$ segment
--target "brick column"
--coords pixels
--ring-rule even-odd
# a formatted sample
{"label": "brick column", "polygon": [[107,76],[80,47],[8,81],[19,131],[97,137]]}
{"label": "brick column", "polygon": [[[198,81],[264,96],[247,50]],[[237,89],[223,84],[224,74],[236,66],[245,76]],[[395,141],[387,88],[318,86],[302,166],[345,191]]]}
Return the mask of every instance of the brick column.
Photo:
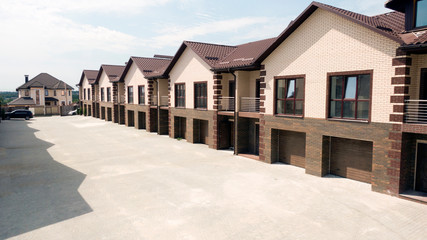
{"label": "brick column", "polygon": [[265,103],[266,97],[265,93],[266,83],[265,79],[266,73],[265,65],[261,65],[260,78],[259,77],[260,85],[260,112],[259,131],[259,160],[265,162],[269,162],[272,160],[270,159],[266,159],[266,151],[265,147],[266,135],[270,134],[266,134],[265,121],[264,117],[265,111]]}
{"label": "brick column", "polygon": [[153,120],[157,120],[152,118],[157,118],[157,117],[152,115],[151,105],[153,92],[154,88],[153,87],[153,80],[149,79],[147,82],[147,86],[148,110],[146,114],[147,123],[146,127],[146,131],[149,132],[157,132],[157,129],[154,129],[154,127]]}
{"label": "brick column", "polygon": [[393,112],[390,116],[390,122],[393,122],[392,130],[389,134],[390,146],[387,156],[389,159],[389,164],[387,167],[387,175],[389,182],[387,192],[393,195],[398,195],[399,193],[401,163],[402,157],[402,136],[403,138],[402,128],[404,120],[405,100],[409,99],[409,86],[411,82],[410,71],[410,67],[412,64],[412,57],[404,52],[397,50],[396,52],[396,56],[392,61],[392,66],[395,66],[395,76],[391,78],[391,83],[394,87],[394,92],[390,99],[390,103],[393,104]]}
{"label": "brick column", "polygon": [[174,134],[172,132],[172,127],[171,110],[170,112],[171,106],[171,81],[172,80],[168,79],[168,119],[169,137],[173,138],[174,136]]}
{"label": "brick column", "polygon": [[221,74],[215,73],[213,76],[214,83],[213,86],[214,93],[213,98],[214,105],[213,103],[213,108],[215,112],[213,118],[213,124],[212,129],[213,127],[213,131],[212,142],[213,140],[212,148],[217,149],[218,149],[219,145],[218,124],[218,110],[220,102],[220,98],[222,95],[222,78],[223,78]]}

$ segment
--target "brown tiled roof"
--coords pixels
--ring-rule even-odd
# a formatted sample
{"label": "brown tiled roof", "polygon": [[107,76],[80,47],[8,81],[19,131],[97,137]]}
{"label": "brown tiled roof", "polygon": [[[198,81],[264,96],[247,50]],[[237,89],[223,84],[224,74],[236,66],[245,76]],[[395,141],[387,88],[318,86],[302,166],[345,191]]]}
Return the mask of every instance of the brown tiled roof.
{"label": "brown tiled roof", "polygon": [[120,81],[123,82],[126,75],[130,68],[133,63],[135,63],[139,70],[143,73],[144,77],[149,78],[153,76],[157,76],[158,77],[163,75],[165,70],[170,63],[171,61],[171,57],[166,58],[164,57],[159,58],[157,57],[153,58],[139,57],[132,56],[128,62],[125,68],[121,77]]}
{"label": "brown tiled roof", "polygon": [[40,73],[35,77],[30,80],[26,83],[17,88],[17,90],[22,89],[28,89],[32,87],[43,87],[47,89],[65,89],[65,87],[68,89],[72,89],[74,88],[70,86],[64,82],[54,77],[47,73]]}
{"label": "brown tiled roof", "polygon": [[20,97],[22,98],[18,98],[14,100],[13,100],[6,105],[35,105],[35,104],[34,100],[30,97]]}
{"label": "brown tiled roof", "polygon": [[216,63],[214,67],[216,69],[223,69],[241,67],[251,66],[257,61],[259,57],[277,38],[270,38],[262,40],[248,43],[236,46],[233,51]]}
{"label": "brown tiled roof", "polygon": [[111,82],[118,82],[120,79],[123,72],[125,68],[125,66],[119,65],[110,65],[102,64],[99,71],[95,82],[93,83],[96,84],[98,83],[103,71],[105,71],[106,74]]}
{"label": "brown tiled roof", "polygon": [[85,78],[85,75],[88,80],[89,84],[91,84],[95,83],[98,73],[98,70],[83,70],[80,81],[78,85],[81,86],[83,82],[84,76]]}
{"label": "brown tiled roof", "polygon": [[190,48],[200,57],[211,67],[214,67],[216,63],[217,63],[222,59],[228,55],[238,47],[234,46],[220,45],[208,43],[195,42],[189,41],[184,41],[184,45],[185,44]]}

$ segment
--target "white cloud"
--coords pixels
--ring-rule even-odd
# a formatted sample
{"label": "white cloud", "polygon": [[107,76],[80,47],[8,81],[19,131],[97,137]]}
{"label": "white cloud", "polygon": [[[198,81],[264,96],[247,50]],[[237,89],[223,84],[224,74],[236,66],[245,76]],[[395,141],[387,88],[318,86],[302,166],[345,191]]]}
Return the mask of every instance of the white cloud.
{"label": "white cloud", "polygon": [[191,40],[198,36],[208,35],[212,34],[230,32],[242,32],[246,28],[259,24],[263,24],[267,23],[272,19],[261,17],[244,17],[246,18],[241,18],[208,22],[206,23],[202,23],[196,26],[189,27],[181,26],[171,26],[167,28],[163,28],[160,33],[161,35],[154,37],[152,45],[156,47],[175,46],[180,43],[184,40]]}

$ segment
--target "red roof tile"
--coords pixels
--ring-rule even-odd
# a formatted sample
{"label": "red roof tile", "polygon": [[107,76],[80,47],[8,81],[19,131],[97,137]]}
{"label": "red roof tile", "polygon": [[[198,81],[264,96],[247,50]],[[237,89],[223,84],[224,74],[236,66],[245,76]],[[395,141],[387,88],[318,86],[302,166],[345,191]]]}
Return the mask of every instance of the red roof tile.
{"label": "red roof tile", "polygon": [[96,80],[98,74],[98,70],[83,70],[80,81],[78,85],[79,86],[81,86],[83,82],[84,76],[85,78],[85,75],[88,80],[89,84],[94,84]]}
{"label": "red roof tile", "polygon": [[[131,57],[131,59],[142,72],[145,77],[156,76],[164,75],[163,74],[168,65],[171,63],[171,59],[159,58],[153,58],[135,57]],[[126,69],[125,71],[124,75],[126,73]]]}
{"label": "red roof tile", "polygon": [[125,66],[117,65],[108,65],[102,64],[97,76],[96,81],[97,84],[99,81],[100,76],[101,76],[103,71],[105,71],[106,74],[111,82],[118,82],[125,68]]}

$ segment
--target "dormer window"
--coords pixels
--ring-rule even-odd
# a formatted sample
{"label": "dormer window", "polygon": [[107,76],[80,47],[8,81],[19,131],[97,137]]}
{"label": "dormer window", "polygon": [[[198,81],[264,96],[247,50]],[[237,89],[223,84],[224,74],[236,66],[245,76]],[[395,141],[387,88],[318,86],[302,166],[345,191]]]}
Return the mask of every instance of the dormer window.
{"label": "dormer window", "polygon": [[418,0],[417,2],[416,0],[415,11],[415,26],[416,28],[420,27],[427,26],[427,0]]}

